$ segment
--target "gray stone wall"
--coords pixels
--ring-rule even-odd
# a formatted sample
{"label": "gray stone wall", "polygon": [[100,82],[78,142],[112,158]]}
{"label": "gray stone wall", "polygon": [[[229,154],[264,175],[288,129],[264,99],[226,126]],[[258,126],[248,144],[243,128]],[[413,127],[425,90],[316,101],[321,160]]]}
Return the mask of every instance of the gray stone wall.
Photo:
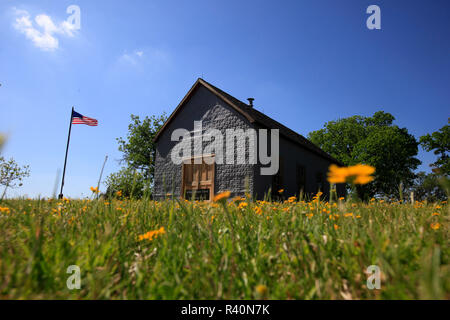
{"label": "gray stone wall", "polygon": [[[215,165],[215,194],[227,190],[231,191],[233,196],[238,195],[243,195],[246,191],[253,193],[254,183],[253,185],[254,166],[250,164],[226,164],[225,150],[226,148],[225,130],[230,128],[246,130],[253,127],[247,120],[219,98],[201,85],[191,96],[189,100],[160,136],[156,145],[154,199],[159,199],[164,198],[167,193],[173,194],[175,196],[180,196],[181,188],[181,165],[175,165],[171,159],[171,152],[177,141],[171,141],[172,131],[178,128],[183,128],[193,132],[194,128],[194,121],[202,121],[203,131],[210,129],[217,129],[221,131],[224,137],[223,145],[224,163]],[[248,155],[248,143],[246,143],[246,152]],[[235,157],[237,153],[237,146],[235,146]],[[206,142],[204,147],[210,143]]]}

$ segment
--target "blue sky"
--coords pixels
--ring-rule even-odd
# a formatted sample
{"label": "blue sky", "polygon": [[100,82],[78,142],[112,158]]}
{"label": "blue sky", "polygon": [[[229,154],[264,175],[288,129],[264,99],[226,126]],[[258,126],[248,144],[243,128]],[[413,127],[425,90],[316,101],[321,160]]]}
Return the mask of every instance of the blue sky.
{"label": "blue sky", "polygon": [[[255,107],[303,135],[321,128],[325,122],[357,114],[368,116],[379,110],[393,113],[398,125],[406,128],[417,137],[437,130],[447,123],[450,109],[450,38],[449,1],[361,1],[349,0],[333,1],[154,1],[35,1],[1,0],[0,7],[0,131],[8,134],[8,142],[2,154],[31,167],[31,174],[22,188],[11,191],[7,195],[48,196],[52,194],[58,168],[62,170],[71,105],[82,114],[99,119],[99,127],[73,126],[66,176],[65,195],[75,197],[90,195],[89,186],[95,186],[105,155],[109,156],[104,175],[117,171],[120,155],[115,137],[126,136],[130,113],[143,116],[172,111],[197,78],[201,77],[242,100],[255,96]],[[381,8],[381,30],[369,30],[366,26],[366,8],[374,3]],[[65,12],[69,5],[79,5],[81,12],[81,30],[72,30],[64,22],[71,15]],[[429,171],[429,163],[435,161],[435,155],[420,150],[419,159],[424,162],[419,169]]]}

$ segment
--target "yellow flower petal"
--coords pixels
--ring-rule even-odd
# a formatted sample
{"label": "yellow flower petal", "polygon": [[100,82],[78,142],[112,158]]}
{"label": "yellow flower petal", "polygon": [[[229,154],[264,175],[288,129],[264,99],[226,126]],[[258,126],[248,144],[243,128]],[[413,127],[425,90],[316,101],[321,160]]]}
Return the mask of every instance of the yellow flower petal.
{"label": "yellow flower petal", "polygon": [[227,199],[230,197],[231,192],[229,191],[224,191],[224,192],[217,194],[213,199],[214,202],[216,202]]}

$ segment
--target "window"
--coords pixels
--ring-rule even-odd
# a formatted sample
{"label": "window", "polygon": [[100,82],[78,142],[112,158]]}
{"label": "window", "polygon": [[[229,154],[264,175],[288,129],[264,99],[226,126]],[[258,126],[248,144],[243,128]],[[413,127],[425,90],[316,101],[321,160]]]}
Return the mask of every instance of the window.
{"label": "window", "polygon": [[306,172],[305,167],[301,165],[297,165],[296,168],[296,175],[297,191],[299,194],[305,192],[306,184]]}
{"label": "window", "polygon": [[279,159],[279,168],[278,172],[274,175],[272,177],[272,197],[276,200],[279,194],[278,192],[280,189],[284,189],[285,186],[282,184],[284,183],[283,178],[283,162],[281,156]]}
{"label": "window", "polygon": [[323,193],[324,188],[324,184],[323,173],[321,172],[317,172],[316,175],[317,193],[318,191],[322,191]]}
{"label": "window", "polygon": [[191,200],[191,199],[196,200],[210,200],[210,190],[208,189],[187,189],[185,193],[185,198]]}

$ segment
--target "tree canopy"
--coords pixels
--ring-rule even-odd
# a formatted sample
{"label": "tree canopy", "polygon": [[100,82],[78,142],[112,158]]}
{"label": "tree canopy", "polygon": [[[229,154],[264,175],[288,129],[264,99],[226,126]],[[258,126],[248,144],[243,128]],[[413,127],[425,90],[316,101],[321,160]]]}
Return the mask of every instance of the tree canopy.
{"label": "tree canopy", "polygon": [[128,133],[125,139],[121,137],[117,138],[119,145],[119,151],[123,152],[123,156],[122,161],[126,162],[127,166],[133,169],[139,170],[143,175],[145,179],[153,180],[155,151],[153,139],[167,118],[166,114],[164,113],[159,116],[146,116],[143,121],[138,116],[131,114],[131,122],[128,127]]}
{"label": "tree canopy", "polygon": [[0,156],[0,185],[3,185],[5,187],[2,195],[0,199],[1,201],[5,195],[8,188],[13,188],[22,186],[22,180],[26,177],[28,177],[30,173],[29,166],[19,166],[13,158],[7,160],[3,157]]}
{"label": "tree canopy", "polygon": [[0,151],[1,151],[6,139],[5,138],[1,133],[0,135]]}
{"label": "tree canopy", "polygon": [[414,196],[415,200],[423,201],[426,200],[430,202],[443,201],[447,199],[447,194],[445,188],[445,183],[440,176],[433,173],[426,174],[425,172],[419,172],[416,176],[413,186],[410,190],[414,192]]}
{"label": "tree canopy", "polygon": [[110,174],[106,179],[105,184],[107,185],[107,189],[106,194],[109,196],[117,195],[118,191],[122,197],[141,198],[145,194],[149,192],[149,185],[144,179],[143,174],[136,170],[128,167],[122,167],[118,172]]}
{"label": "tree canopy", "polygon": [[378,111],[372,117],[354,116],[333,121],[327,122],[322,129],[309,133],[307,138],[347,166],[361,163],[370,165],[376,168],[374,181],[366,185],[358,187],[358,193],[363,197],[373,196],[377,194],[386,195],[398,195],[400,183],[406,187],[411,186],[415,177],[414,171],[421,162],[415,157],[418,153],[418,143],[414,136],[408,133],[407,128],[401,128],[393,124],[395,117],[389,113]]}
{"label": "tree canopy", "polygon": [[166,120],[168,116],[164,113],[159,116],[147,116],[142,120],[136,115],[131,114],[131,122],[128,127],[128,133],[125,139],[121,137],[117,138],[119,149],[123,154],[121,161],[124,165],[121,170],[108,176],[105,182],[108,189],[107,194],[111,195],[116,192],[120,191],[124,197],[140,197],[149,192],[153,182],[155,159],[155,146],[153,140],[155,136]]}
{"label": "tree canopy", "polygon": [[[449,176],[450,174],[450,159],[449,155],[450,149],[450,126],[447,124],[437,131],[430,134],[425,135],[420,138],[420,142],[423,148],[427,151],[434,151],[434,154],[438,156],[438,160],[430,165],[434,168],[434,172],[442,175]],[[447,122],[450,123],[450,118]]]}

